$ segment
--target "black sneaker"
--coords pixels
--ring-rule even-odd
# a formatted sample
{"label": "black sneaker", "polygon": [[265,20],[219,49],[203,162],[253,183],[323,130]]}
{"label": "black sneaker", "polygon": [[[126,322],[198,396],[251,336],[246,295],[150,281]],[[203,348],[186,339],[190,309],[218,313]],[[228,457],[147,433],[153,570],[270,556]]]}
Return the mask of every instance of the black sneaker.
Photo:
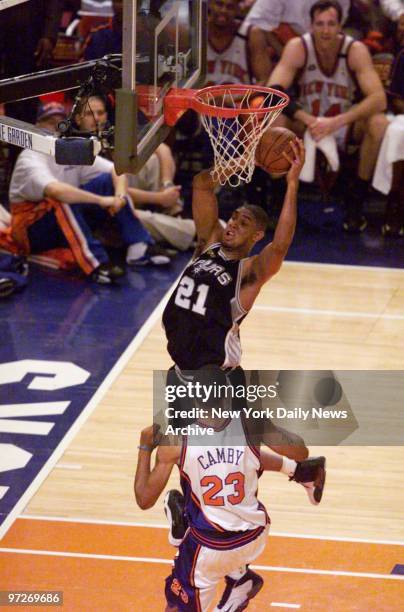
{"label": "black sneaker", "polygon": [[168,256],[166,251],[157,245],[151,244],[147,246],[146,251],[142,257],[135,259],[127,259],[127,264],[132,267],[142,267],[150,265],[159,266],[165,266],[170,264],[171,258]]}
{"label": "black sneaker", "polygon": [[182,541],[188,527],[187,520],[184,514],[184,496],[179,491],[174,489],[167,492],[167,493],[164,499],[164,510],[170,526],[168,538],[170,544],[176,547],[179,547]]}
{"label": "black sneaker", "polygon": [[94,270],[91,275],[91,279],[98,284],[106,285],[111,284],[116,280],[120,278],[124,275],[124,270],[120,267],[116,265],[109,263],[103,263]]}
{"label": "black sneaker", "polygon": [[264,582],[261,576],[249,569],[238,581],[227,576],[225,577],[226,587],[221,599],[214,612],[241,612],[247,608],[249,601],[255,597],[261,589]]}

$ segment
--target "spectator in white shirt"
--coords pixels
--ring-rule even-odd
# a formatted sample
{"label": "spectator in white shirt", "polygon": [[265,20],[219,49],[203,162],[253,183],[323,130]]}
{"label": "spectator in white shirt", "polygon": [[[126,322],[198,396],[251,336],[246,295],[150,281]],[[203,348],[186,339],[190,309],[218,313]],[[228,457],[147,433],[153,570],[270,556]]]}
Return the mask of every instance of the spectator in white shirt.
{"label": "spectator in white shirt", "polygon": [[[109,261],[108,255],[102,244],[93,234],[94,229],[114,217],[123,241],[127,248],[127,263],[134,266],[150,264],[163,265],[169,263],[170,259],[153,253],[154,241],[138,219],[131,199],[128,195],[126,175],[116,176],[112,162],[97,156],[92,166],[76,166],[58,165],[52,157],[26,148],[19,156],[10,182],[9,195],[12,219],[12,235],[21,252],[26,255],[56,248],[70,248],[78,265],[94,281],[101,284],[110,284],[123,274],[123,270]],[[60,121],[65,118],[64,106],[51,101],[39,108],[37,124],[40,128],[55,132]]]}

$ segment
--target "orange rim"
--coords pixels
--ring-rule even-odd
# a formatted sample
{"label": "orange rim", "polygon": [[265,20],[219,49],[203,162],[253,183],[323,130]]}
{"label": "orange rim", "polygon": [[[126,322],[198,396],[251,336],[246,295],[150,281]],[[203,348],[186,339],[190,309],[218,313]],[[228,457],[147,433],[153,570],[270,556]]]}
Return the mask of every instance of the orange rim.
{"label": "orange rim", "polygon": [[[281,110],[286,107],[289,102],[289,96],[282,92],[272,88],[261,86],[239,84],[241,85],[215,85],[198,90],[186,89],[173,89],[169,91],[164,100],[166,123],[173,125],[176,119],[180,115],[186,110],[190,108],[201,114],[215,117],[232,118],[242,115],[254,113],[258,115],[264,115],[270,112]],[[244,96],[249,92],[252,94],[261,94],[265,96],[271,95],[277,96],[276,104],[259,108],[252,108],[248,106],[226,107],[223,106],[223,96],[233,96],[235,97]]]}

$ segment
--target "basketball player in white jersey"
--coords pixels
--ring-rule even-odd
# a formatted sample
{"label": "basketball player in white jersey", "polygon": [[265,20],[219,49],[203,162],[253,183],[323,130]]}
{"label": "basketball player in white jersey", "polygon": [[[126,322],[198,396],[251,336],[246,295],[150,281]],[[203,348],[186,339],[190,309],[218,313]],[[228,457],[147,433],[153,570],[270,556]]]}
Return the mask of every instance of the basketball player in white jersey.
{"label": "basketball player in white jersey", "polygon": [[[270,521],[265,508],[257,499],[258,479],[263,470],[284,471],[285,460],[262,449],[256,437],[253,441],[248,420],[241,417],[225,418],[212,417],[211,408],[231,409],[231,401],[224,398],[206,401],[195,400],[195,407],[204,411],[204,415],[195,423],[203,427],[210,427],[213,434],[201,436],[192,434],[182,437],[180,445],[170,447],[168,438],[160,440],[154,467],[150,470],[150,457],[155,444],[155,430],[152,426],[142,431],[139,449],[139,458],[135,481],[135,495],[139,506],[144,509],[152,507],[165,487],[174,465],[179,467],[185,502],[185,511],[188,521],[188,529],[180,545],[172,573],[166,580],[167,612],[207,612],[215,599],[217,584],[226,576],[226,588],[216,610],[242,612],[263,586],[263,579],[247,567],[265,548]],[[217,365],[194,371],[194,383],[207,387],[213,385],[229,387],[229,379]],[[278,442],[272,444],[270,432],[262,432],[262,439],[266,445],[285,454],[307,457],[308,451],[300,437],[299,448],[279,447]],[[303,481],[312,478],[319,468],[316,459],[298,464],[298,469],[305,464]],[[268,422],[259,425],[264,429]]]}
{"label": "basketball player in white jersey", "polygon": [[208,40],[207,45],[207,63],[206,86],[226,84],[249,84],[261,79],[259,58],[252,48],[249,36],[249,27],[236,18],[239,10],[239,0],[209,0]]}
{"label": "basketball player in white jersey", "polygon": [[[378,153],[386,127],[383,111],[386,107],[386,98],[381,81],[373,66],[369,52],[364,44],[341,33],[342,8],[336,0],[320,0],[313,5],[310,11],[312,27],[311,32],[291,40],[285,47],[280,61],[271,75],[267,85],[288,89],[295,81],[299,88],[298,101],[289,105],[283,125],[292,129],[301,137],[307,128],[316,142],[328,134],[334,134],[340,142],[346,138],[348,131],[354,142],[360,143],[358,175],[349,193],[349,199],[346,203],[345,231],[353,233],[363,231],[367,223],[362,211],[368,187],[373,175]],[[356,93],[360,93],[360,101],[356,103]]]}

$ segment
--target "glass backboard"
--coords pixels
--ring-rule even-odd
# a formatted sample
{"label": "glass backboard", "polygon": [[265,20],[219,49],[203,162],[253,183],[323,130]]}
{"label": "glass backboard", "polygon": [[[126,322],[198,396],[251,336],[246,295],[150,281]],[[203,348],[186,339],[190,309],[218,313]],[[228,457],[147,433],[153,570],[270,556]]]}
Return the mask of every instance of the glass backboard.
{"label": "glass backboard", "polygon": [[164,124],[163,101],[170,88],[196,88],[202,84],[205,76],[207,11],[206,0],[124,0],[123,27],[123,59],[122,88],[117,90],[116,113],[115,164],[118,172],[137,172],[157,147],[168,135],[170,128]]}

